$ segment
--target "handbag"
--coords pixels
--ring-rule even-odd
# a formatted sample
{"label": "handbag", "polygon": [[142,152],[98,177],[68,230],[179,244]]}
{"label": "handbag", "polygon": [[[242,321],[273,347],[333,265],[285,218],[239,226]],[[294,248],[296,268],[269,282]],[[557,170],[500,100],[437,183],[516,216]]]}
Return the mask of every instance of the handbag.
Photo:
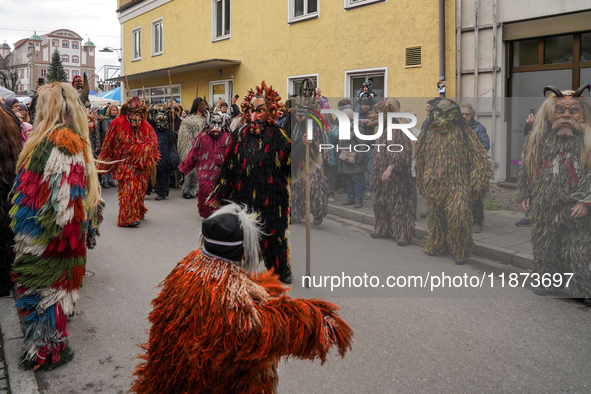
{"label": "handbag", "polygon": [[355,152],[345,151],[344,150],[339,153],[338,159],[342,161],[347,163],[354,164],[356,161],[356,159],[358,152]]}

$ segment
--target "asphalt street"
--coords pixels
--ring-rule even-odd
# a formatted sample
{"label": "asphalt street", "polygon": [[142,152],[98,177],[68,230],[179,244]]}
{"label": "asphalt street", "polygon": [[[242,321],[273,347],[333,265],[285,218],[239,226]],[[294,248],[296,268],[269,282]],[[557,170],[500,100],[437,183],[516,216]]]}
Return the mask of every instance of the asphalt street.
{"label": "asphalt street", "polygon": [[[403,248],[390,240],[369,238],[370,228],[331,215],[312,231],[312,276],[329,278],[328,287],[302,288],[305,265],[305,225],[290,226],[294,277],[292,297],[324,297],[340,306],[342,316],[355,332],[353,350],[342,359],[335,354],[324,364],[294,359],[279,364],[280,393],[586,393],[591,392],[591,376],[586,368],[591,355],[591,311],[573,300],[536,298],[527,288],[511,288],[498,277],[503,271],[501,266],[472,259],[465,266],[456,266],[451,257],[428,257],[416,243]],[[197,247],[201,221],[194,200],[183,200],[179,190],[171,190],[171,196],[163,201],[154,201],[155,194],[145,200],[149,212],[138,228],[117,228],[117,189],[110,189],[103,192],[107,205],[97,247],[88,253],[87,274],[74,317],[68,320],[70,343],[77,354],[72,362],[53,371],[35,373],[41,393],[125,393],[129,388],[139,352],[138,344],[146,341],[149,327],[147,317],[161,282],[181,258]],[[483,287],[431,288],[433,276],[485,278]],[[361,276],[377,276],[381,284],[330,290],[331,276]],[[424,288],[382,286],[388,276],[421,276],[428,285]]]}

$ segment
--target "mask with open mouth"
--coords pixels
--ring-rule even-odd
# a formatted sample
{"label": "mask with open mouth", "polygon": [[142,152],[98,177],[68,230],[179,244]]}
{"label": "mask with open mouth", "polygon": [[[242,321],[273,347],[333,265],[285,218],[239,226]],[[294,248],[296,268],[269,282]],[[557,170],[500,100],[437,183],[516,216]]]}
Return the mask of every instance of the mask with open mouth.
{"label": "mask with open mouth", "polygon": [[244,102],[241,104],[243,111],[242,115],[247,124],[249,131],[252,135],[261,135],[266,126],[277,125],[276,118],[280,117],[279,109],[282,105],[278,102],[282,99],[273,88],[267,86],[263,80],[260,87],[256,86],[256,91],[251,89],[246,97]]}
{"label": "mask with open mouth", "polygon": [[212,118],[211,119],[211,123],[208,128],[207,133],[211,136],[216,139],[219,137],[222,132],[223,126],[223,117],[218,114],[214,114]]}
{"label": "mask with open mouth", "polygon": [[448,99],[443,99],[434,106],[431,109],[429,113],[430,122],[428,128],[442,134],[445,134],[456,128],[460,122],[460,109],[457,103]]}
{"label": "mask with open mouth", "polygon": [[553,92],[556,98],[553,117],[547,120],[552,123],[552,130],[557,136],[570,138],[583,132],[581,125],[587,123],[587,117],[581,105],[580,100],[582,93],[585,89],[589,89],[589,84],[581,86],[577,91],[570,90],[560,91],[552,86],[545,87],[544,94],[549,91]]}
{"label": "mask with open mouth", "polygon": [[143,114],[143,106],[138,96],[136,96],[128,100],[127,104],[128,108],[127,118],[132,127],[136,130],[140,127],[141,122]]}

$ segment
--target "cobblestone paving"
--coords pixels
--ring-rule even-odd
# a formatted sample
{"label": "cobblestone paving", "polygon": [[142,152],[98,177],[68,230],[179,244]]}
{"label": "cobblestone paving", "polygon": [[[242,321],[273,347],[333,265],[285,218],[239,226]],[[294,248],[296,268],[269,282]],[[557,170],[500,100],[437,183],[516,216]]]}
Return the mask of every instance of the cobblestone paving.
{"label": "cobblestone paving", "polygon": [[8,376],[4,354],[4,350],[3,337],[0,331],[0,394],[10,394],[11,392],[9,387]]}

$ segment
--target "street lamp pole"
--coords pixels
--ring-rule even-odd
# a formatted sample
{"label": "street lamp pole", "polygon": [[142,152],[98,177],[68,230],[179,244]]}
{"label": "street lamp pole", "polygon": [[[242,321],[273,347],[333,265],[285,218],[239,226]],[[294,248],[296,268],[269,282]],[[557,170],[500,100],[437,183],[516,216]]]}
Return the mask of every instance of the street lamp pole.
{"label": "street lamp pole", "polygon": [[121,64],[122,60],[122,58],[120,52],[118,52],[122,50],[122,48],[105,47],[101,50],[98,51],[104,53],[109,53],[116,52],[118,56],[118,60]]}

